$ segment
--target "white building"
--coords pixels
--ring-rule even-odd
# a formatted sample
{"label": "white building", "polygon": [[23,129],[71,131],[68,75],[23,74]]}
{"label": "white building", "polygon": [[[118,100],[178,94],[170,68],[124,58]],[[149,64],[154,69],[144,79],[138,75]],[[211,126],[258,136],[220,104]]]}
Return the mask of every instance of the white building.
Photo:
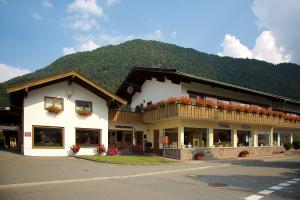
{"label": "white building", "polygon": [[23,136],[20,141],[24,155],[37,156],[66,156],[72,154],[70,147],[75,144],[80,144],[81,148],[78,154],[92,155],[97,153],[96,148],[98,144],[104,144],[107,148],[108,144],[108,113],[109,107],[119,106],[121,104],[126,104],[126,101],[108,91],[76,72],[72,71],[67,73],[58,75],[35,81],[21,85],[8,88],[7,91],[11,96],[11,103],[15,106],[19,106],[22,111],[22,128],[21,132]]}

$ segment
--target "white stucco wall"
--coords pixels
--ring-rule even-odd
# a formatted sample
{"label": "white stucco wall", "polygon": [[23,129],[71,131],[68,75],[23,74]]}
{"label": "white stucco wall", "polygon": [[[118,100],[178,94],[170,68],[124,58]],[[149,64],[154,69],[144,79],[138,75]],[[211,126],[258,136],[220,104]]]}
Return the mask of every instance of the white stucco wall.
{"label": "white stucco wall", "polygon": [[157,101],[165,100],[170,97],[180,97],[181,95],[181,88],[180,84],[175,84],[171,82],[172,81],[166,79],[165,82],[162,82],[158,81],[154,78],[151,79],[153,80],[146,80],[142,86],[141,87],[141,92],[137,92],[133,95],[132,100],[131,107],[134,108],[142,103],[144,103],[144,107],[147,103],[147,102],[151,101],[154,103],[159,102]]}
{"label": "white stucco wall", "polygon": [[[55,126],[64,127],[64,149],[36,149],[32,148],[32,133],[30,137],[24,137],[24,155],[39,156],[68,156],[71,152],[70,147],[75,144],[75,128],[85,128],[100,129],[102,130],[101,137],[101,143],[107,147],[108,143],[108,108],[105,100],[79,85],[74,82],[69,86],[67,81],[30,91],[29,92],[27,98],[24,99],[24,132],[32,132],[32,125],[51,126]],[[64,111],[58,114],[53,114],[44,109],[44,96],[56,97],[60,97],[64,99]],[[75,100],[91,101],[92,103],[93,114],[87,117],[79,116],[75,111]],[[81,148],[78,154],[95,154],[95,148]],[[69,99],[67,94],[71,91],[73,92],[71,98]]]}

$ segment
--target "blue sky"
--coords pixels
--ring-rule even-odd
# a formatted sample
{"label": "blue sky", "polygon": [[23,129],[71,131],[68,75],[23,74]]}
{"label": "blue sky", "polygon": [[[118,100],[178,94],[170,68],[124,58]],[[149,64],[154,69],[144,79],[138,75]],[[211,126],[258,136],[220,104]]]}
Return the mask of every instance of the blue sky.
{"label": "blue sky", "polygon": [[61,56],[71,53],[90,50],[110,44],[117,44],[129,40],[137,38],[156,40],[175,44],[185,47],[194,48],[200,51],[224,56],[256,58],[274,63],[287,62],[294,62],[299,63],[300,43],[296,26],[300,27],[300,3],[295,0],[229,0],[225,1],[217,0],[200,1],[196,0],[153,0],[149,1],[143,0],[39,0],[0,0],[0,69],[3,73],[0,77],[0,82],[19,75],[33,71],[46,66]]}

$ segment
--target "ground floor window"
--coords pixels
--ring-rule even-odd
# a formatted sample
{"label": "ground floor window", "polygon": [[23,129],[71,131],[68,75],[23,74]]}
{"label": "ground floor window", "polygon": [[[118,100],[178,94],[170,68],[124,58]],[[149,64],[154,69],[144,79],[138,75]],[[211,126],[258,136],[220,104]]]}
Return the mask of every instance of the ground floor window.
{"label": "ground floor window", "polygon": [[63,147],[64,128],[62,127],[53,127],[37,126],[33,126],[33,147],[47,147],[58,148]]}
{"label": "ground floor window", "polygon": [[258,146],[269,146],[270,144],[270,134],[266,133],[260,133],[256,136],[258,136]]}
{"label": "ground floor window", "polygon": [[238,147],[249,146],[253,145],[252,144],[252,140],[251,133],[250,131],[239,131],[238,129],[237,134],[237,140],[238,138],[237,145]]}
{"label": "ground floor window", "polygon": [[165,136],[169,137],[168,138],[168,145],[167,143],[166,147],[171,148],[178,148],[178,128],[172,128],[170,129],[164,129]]}
{"label": "ground floor window", "polygon": [[82,146],[94,146],[101,143],[100,139],[101,131],[100,129],[90,129],[80,128],[76,128],[76,144],[80,144]]}
{"label": "ground floor window", "polygon": [[213,142],[214,140],[214,146],[217,147],[230,147],[232,146],[231,135],[231,130],[221,129],[214,129],[214,137]]}
{"label": "ground floor window", "polygon": [[293,134],[293,141],[299,141],[300,143],[300,134]]}
{"label": "ground floor window", "polygon": [[185,127],[184,130],[184,145],[187,147],[191,147],[195,148],[200,147],[206,147],[207,145],[207,129],[201,128],[189,128]]}
{"label": "ground floor window", "polygon": [[273,133],[273,146],[278,146],[278,133]]}
{"label": "ground floor window", "polygon": [[281,133],[280,136],[280,142],[282,146],[286,143],[291,143],[291,134],[287,133]]}
{"label": "ground floor window", "polygon": [[111,147],[116,147],[120,149],[127,149],[132,147],[133,145],[133,133],[132,131],[122,130],[111,130],[113,131],[109,131],[108,139],[110,148]]}

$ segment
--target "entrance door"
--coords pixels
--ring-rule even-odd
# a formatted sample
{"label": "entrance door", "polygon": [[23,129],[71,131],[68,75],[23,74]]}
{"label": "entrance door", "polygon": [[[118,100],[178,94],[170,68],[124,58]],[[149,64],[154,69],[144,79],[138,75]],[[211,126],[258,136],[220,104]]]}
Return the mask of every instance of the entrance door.
{"label": "entrance door", "polygon": [[154,153],[159,154],[159,130],[154,130],[153,135],[154,133],[154,139],[153,137],[154,141],[153,139],[154,143],[154,146],[153,147]]}

